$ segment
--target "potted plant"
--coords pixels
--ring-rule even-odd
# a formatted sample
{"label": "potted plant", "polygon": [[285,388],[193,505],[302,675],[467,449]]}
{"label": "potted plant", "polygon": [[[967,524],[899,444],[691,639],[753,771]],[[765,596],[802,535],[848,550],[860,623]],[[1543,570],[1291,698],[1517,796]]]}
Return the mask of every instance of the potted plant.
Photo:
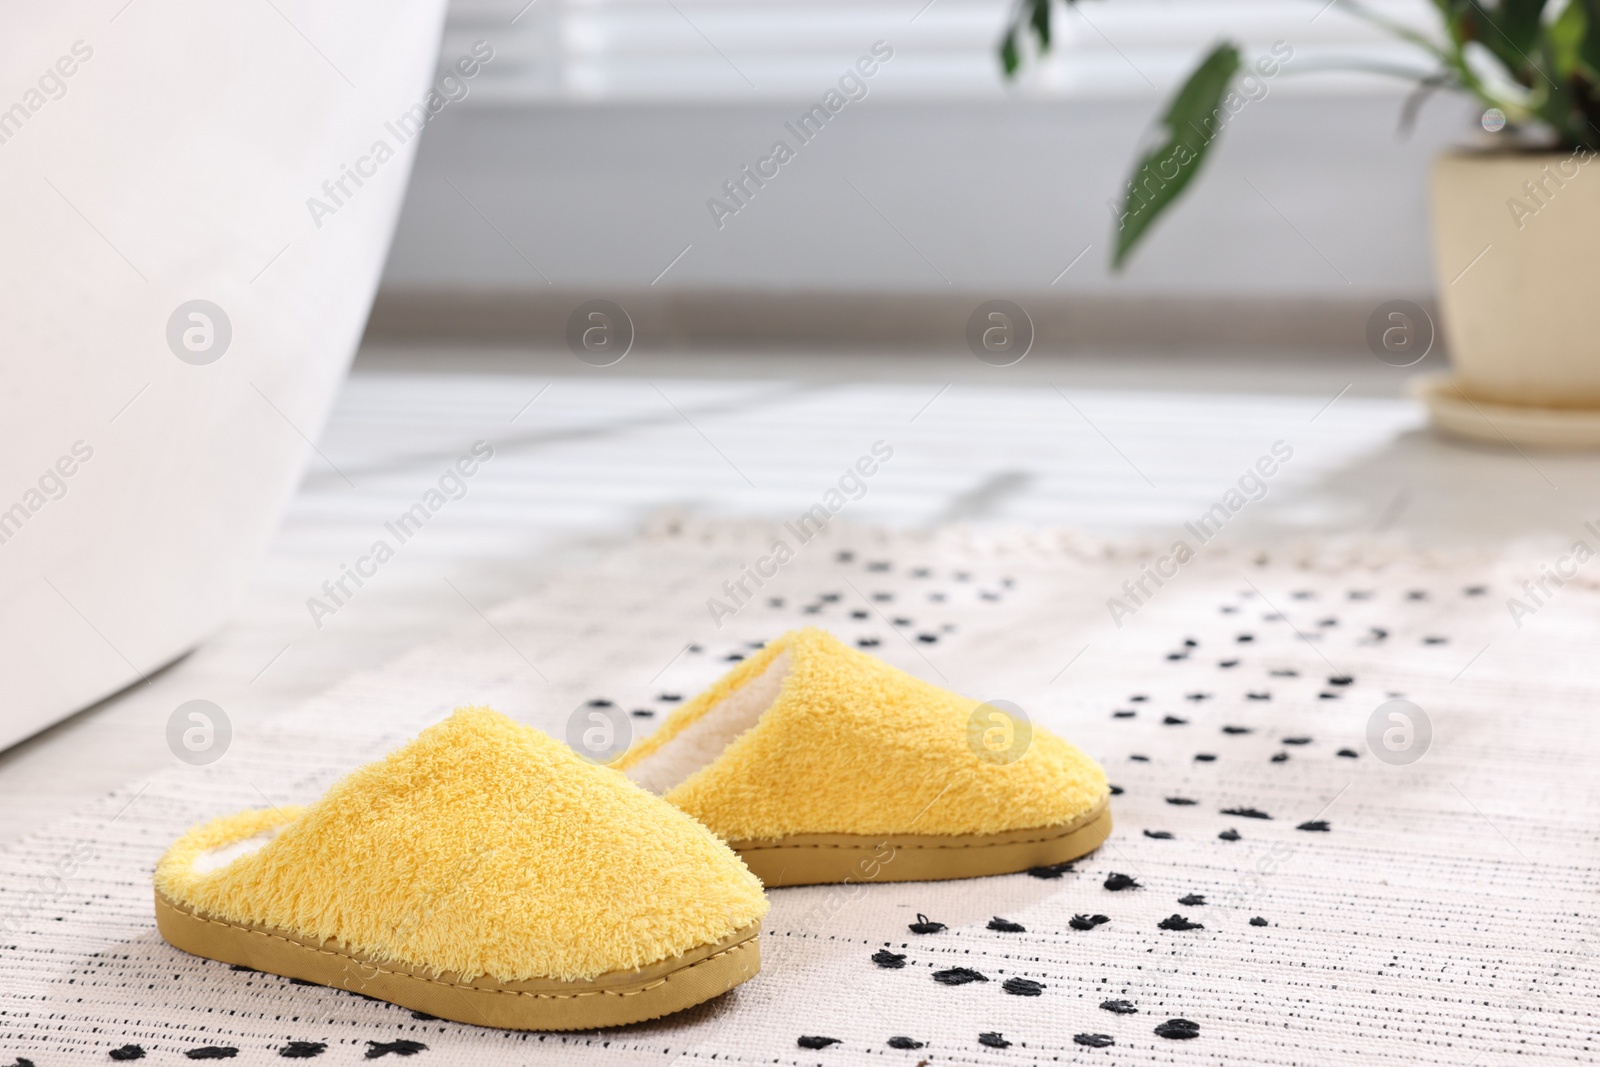
{"label": "potted plant", "polygon": [[[1488,145],[1447,152],[1435,165],[1432,182],[1435,273],[1454,372],[1419,380],[1416,389],[1443,430],[1497,441],[1553,445],[1600,446],[1600,307],[1592,248],[1600,227],[1600,167],[1590,165],[1600,144],[1600,0],[1434,0],[1440,32],[1432,37],[1349,0],[1334,0],[1339,10],[1367,20],[1418,49],[1418,67],[1356,66],[1409,79],[1417,86],[1414,103],[1434,89],[1467,93],[1484,107],[1482,127],[1495,136]],[[1242,80],[1271,75],[1282,54],[1246,59],[1237,43],[1223,40],[1208,52],[1168,102],[1152,145],[1140,156],[1120,196],[1111,266],[1119,270],[1153,225],[1190,185],[1227,122],[1228,102]],[[1053,0],[1019,0],[1002,36],[998,54],[1007,77],[1018,72],[1030,41],[1041,51],[1050,49]],[[1403,316],[1375,323],[1373,336],[1407,343],[1422,324]]]}

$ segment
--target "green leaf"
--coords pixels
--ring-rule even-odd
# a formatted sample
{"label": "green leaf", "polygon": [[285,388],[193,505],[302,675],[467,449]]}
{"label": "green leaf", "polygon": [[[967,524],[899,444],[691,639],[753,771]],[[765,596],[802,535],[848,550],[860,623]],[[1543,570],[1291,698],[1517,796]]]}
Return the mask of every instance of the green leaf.
{"label": "green leaf", "polygon": [[1178,199],[1198,171],[1210,147],[1229,117],[1220,105],[1240,67],[1240,55],[1235,45],[1225,41],[1209,53],[1171,100],[1160,123],[1165,132],[1164,140],[1145,154],[1134,171],[1119,212],[1112,267],[1119,271],[1132,250],[1157,218]]}
{"label": "green leaf", "polygon": [[1039,40],[1042,51],[1048,51],[1051,45],[1051,0],[1031,0],[1031,11],[1030,22]]}
{"label": "green leaf", "polygon": [[1549,26],[1547,35],[1556,76],[1564,80],[1570,78],[1582,62],[1579,50],[1586,36],[1588,20],[1582,3],[1570,2]]}
{"label": "green leaf", "polygon": [[1529,62],[1537,45],[1541,24],[1542,13],[1547,0],[1501,0],[1498,11],[1493,17],[1494,24],[1504,36],[1506,43],[1517,55],[1519,64]]}
{"label": "green leaf", "polygon": [[[1585,28],[1577,52],[1579,60],[1587,67],[1592,77],[1600,73],[1600,0],[1583,0],[1582,5],[1585,17]],[[1580,5],[1575,1],[1570,7],[1575,8]]]}
{"label": "green leaf", "polygon": [[[1040,52],[1048,52],[1052,44],[1052,0],[1017,0],[1000,45],[999,53],[1002,66],[1007,77],[1014,76],[1021,63],[1019,39],[1030,35],[1037,40]],[[1078,0],[1061,0],[1068,5],[1074,4]]]}

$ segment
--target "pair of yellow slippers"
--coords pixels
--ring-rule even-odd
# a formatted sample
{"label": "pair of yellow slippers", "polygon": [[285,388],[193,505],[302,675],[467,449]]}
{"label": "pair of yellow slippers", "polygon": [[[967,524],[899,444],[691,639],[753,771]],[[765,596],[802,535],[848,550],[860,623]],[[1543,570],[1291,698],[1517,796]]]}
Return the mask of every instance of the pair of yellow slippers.
{"label": "pair of yellow slippers", "polygon": [[350,773],[310,807],[244,811],[194,828],[168,849],[154,873],[157,924],[167,942],[200,956],[375,997],[441,1018],[514,1029],[589,1029],[655,1018],[713,998],[757,974],[765,886],[958,878],[1012,872],[1071,860],[1097,848],[1110,833],[1109,790],[1103,771],[1082,752],[1037,727],[1021,740],[988,708],[899,671],[817,629],[789,633],[734,669],[610,767],[594,764],[538,731],[484,708],[461,709],[386,758]]}

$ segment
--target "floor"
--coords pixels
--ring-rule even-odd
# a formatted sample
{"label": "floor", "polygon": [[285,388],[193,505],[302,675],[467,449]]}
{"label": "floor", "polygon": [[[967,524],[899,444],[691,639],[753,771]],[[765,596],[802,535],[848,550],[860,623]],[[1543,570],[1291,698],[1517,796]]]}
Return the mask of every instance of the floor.
{"label": "floor", "polygon": [[[664,513],[792,519],[820,500],[863,455],[893,451],[843,511],[848,522],[914,527],[956,522],[1077,527],[1099,535],[1173,539],[1264,457],[1289,453],[1224,536],[1269,541],[1312,535],[1389,538],[1426,549],[1513,545],[1535,576],[1547,543],[1570,544],[1600,502],[1600,465],[1587,458],[1439,440],[1403,390],[1406,375],[1362,353],[1232,355],[1199,353],[1099,356],[1035,353],[1013,368],[992,368],[972,359],[907,353],[732,352],[685,355],[635,353],[613,368],[592,369],[563,352],[431,347],[365,347],[309,462],[302,486],[232,623],[171,668],[0,755],[0,845],[11,842],[105,791],[170,764],[164,722],[179,702],[204,697],[226,708],[236,734],[354,671],[376,668],[407,647],[458,627],[484,627],[489,606],[536,592],[554,571],[576,568]],[[322,592],[477,442],[494,453],[447,506],[341,605]]]}

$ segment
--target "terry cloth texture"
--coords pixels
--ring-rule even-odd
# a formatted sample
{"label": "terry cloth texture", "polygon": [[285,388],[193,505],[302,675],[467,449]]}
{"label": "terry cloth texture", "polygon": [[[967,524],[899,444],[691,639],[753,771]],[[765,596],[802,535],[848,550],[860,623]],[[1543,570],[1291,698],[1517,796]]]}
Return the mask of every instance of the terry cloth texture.
{"label": "terry cloth texture", "polygon": [[712,762],[663,795],[726,839],[776,838],[801,833],[894,834],[984,834],[1065,824],[1091,810],[1108,796],[1104,771],[1080,751],[1043,729],[1016,724],[1006,732],[1020,754],[1012,760],[1003,745],[997,757],[981,746],[990,708],[896,668],[813,627],[782,634],[669,717],[660,729],[616,764],[624,771],[665,755],[661,749],[774,666],[783,671],[781,687],[754,727],[731,742]]}
{"label": "terry cloth texture", "polygon": [[[1505,605],[1552,555],[1540,549],[1483,562],[1317,547],[1254,552],[1209,543],[1116,628],[1104,603],[1162,553],[1059,534],[884,536],[829,526],[718,629],[704,604],[783,531],[718,525],[666,529],[544,589],[435,644],[236,735],[222,760],[133,783],[10,850],[0,868],[0,1063],[101,1064],[130,1044],[163,1065],[205,1048],[236,1050],[233,1064],[281,1064],[325,1046],[317,1064],[389,1063],[523,1067],[917,1063],[1002,1067],[1042,1063],[1300,1065],[1582,1063],[1600,1050],[1597,800],[1600,599],[1580,574],[1515,626]],[[598,1034],[524,1034],[423,1019],[392,1005],[190,957],[163,943],[152,923],[150,871],[184,829],[226,811],[317,802],[342,775],[397,748],[462,702],[490,705],[563,739],[569,716],[604,698],[643,736],[758,646],[814,624],[939,687],[1013,702],[1108,769],[1118,827],[1106,847],[1066,868],[950,882],[831,885],[775,890],[763,929],[763,973],[724,997],[667,1019]],[[1391,692],[1425,710],[1433,736],[1418,760],[1384,746]],[[985,978],[950,983],[960,968]]]}
{"label": "terry cloth texture", "polygon": [[[371,959],[451,972],[468,981],[486,974],[506,982],[533,978],[588,979],[609,971],[642,967],[717,941],[762,918],[767,909],[760,885],[733,853],[692,820],[611,770],[584,761],[562,743],[484,707],[459,710],[383,760],[352,772],[307,808],[252,810],[220,816],[181,837],[156,866],[154,885],[168,896],[213,917],[339,941]],[[276,834],[256,851],[203,874],[195,866],[202,854],[275,829]]]}

